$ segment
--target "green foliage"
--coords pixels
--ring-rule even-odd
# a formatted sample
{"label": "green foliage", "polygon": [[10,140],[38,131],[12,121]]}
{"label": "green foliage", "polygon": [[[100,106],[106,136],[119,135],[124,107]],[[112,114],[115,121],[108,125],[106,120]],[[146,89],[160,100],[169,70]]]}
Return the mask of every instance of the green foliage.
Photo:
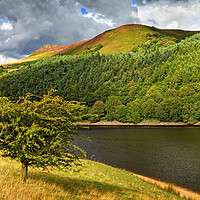
{"label": "green foliage", "polygon": [[142,104],[141,100],[138,100],[138,99],[134,101],[128,104],[127,103],[128,113],[127,117],[128,121],[129,122],[137,123],[141,121],[142,121],[142,115],[141,102]]}
{"label": "green foliage", "polygon": [[[17,102],[12,102],[5,97],[0,97],[0,149],[4,156],[7,156],[17,160],[22,163],[23,173],[23,179],[26,181],[28,166],[32,166],[40,168],[45,168],[49,166],[67,169],[79,158],[75,153],[76,148],[73,144],[74,137],[77,135],[76,130],[76,126],[71,123],[79,119],[78,115],[83,108],[78,102],[69,102],[58,96],[53,97],[52,90],[46,95],[39,101],[31,101],[33,96],[29,93],[25,97],[21,97]],[[71,149],[74,146],[75,150]]]}
{"label": "green foliage", "polygon": [[144,100],[148,100],[151,99],[155,101],[153,102],[160,103],[163,99],[163,98],[159,88],[155,85],[153,86],[149,89],[144,97]]}
{"label": "green foliage", "polygon": [[116,119],[121,122],[127,122],[128,109],[127,106],[123,105],[120,105],[116,111],[115,114],[116,112]]}
{"label": "green foliage", "polygon": [[153,33],[153,35],[151,36],[158,37],[156,38],[161,37],[161,34],[157,33]]}
{"label": "green foliage", "polygon": [[100,116],[100,117],[104,115],[105,110],[105,106],[103,102],[104,101],[96,101],[92,107],[89,112],[91,113],[89,114],[96,114]]}
{"label": "green foliage", "polygon": [[149,99],[142,104],[143,117],[146,119],[151,119],[155,117],[156,116],[156,112],[159,104],[153,99]]}
{"label": "green foliage", "polygon": [[0,66],[0,73],[2,73],[4,68],[2,67],[4,66]]}
{"label": "green foliage", "polygon": [[[91,113],[99,115],[91,121],[96,121],[103,117],[104,119],[111,120],[116,119],[122,121],[127,121],[138,122],[147,118],[155,118],[166,121],[183,121],[187,122],[191,121],[189,116],[194,116],[196,122],[199,118],[199,111],[194,111],[198,114],[193,115],[191,108],[195,107],[200,100],[200,34],[197,34],[177,44],[164,47],[159,47],[162,41],[162,36],[157,37],[154,35],[152,40],[147,43],[152,42],[156,37],[157,43],[149,48],[141,48],[136,52],[131,52],[107,55],[96,53],[88,55],[74,56],[56,56],[39,61],[31,65],[31,67],[25,66],[22,70],[13,72],[0,78],[0,90],[3,96],[7,96],[10,100],[15,101],[29,91],[40,96],[47,93],[52,88],[58,90],[57,94],[61,96],[66,100],[71,101],[73,100],[85,103]],[[100,116],[96,109],[96,105],[92,108],[96,101],[102,101],[105,105],[105,112]],[[191,104],[191,106],[186,105]]]}
{"label": "green foliage", "polygon": [[152,34],[148,33],[147,32],[146,37],[151,37],[151,35]]}
{"label": "green foliage", "polygon": [[117,119],[117,113],[119,109],[122,105],[121,101],[120,101],[118,96],[113,96],[115,95],[108,97],[108,99],[106,101],[105,105],[105,109],[107,113],[106,118],[110,121],[115,120],[113,119]]}
{"label": "green foliage", "polygon": [[103,102],[104,101],[96,101],[92,107],[89,111],[89,115],[90,113],[91,115],[89,119],[90,121],[95,122],[99,121],[100,120],[100,116],[101,117],[104,115],[105,111],[105,106]]}
{"label": "green foliage", "polygon": [[96,45],[94,48],[87,46],[89,47],[85,47],[87,48],[81,53],[84,54],[89,54],[98,52],[102,47],[103,49],[103,45],[101,44]]}
{"label": "green foliage", "polygon": [[189,124],[193,124],[200,120],[200,104],[199,102],[194,104],[192,103],[185,103],[183,107],[183,121],[189,123]]}
{"label": "green foliage", "polygon": [[173,121],[175,122],[182,121],[182,105],[183,107],[182,100],[179,98],[169,98],[167,99],[166,99],[159,104],[157,110],[157,118],[161,121]]}

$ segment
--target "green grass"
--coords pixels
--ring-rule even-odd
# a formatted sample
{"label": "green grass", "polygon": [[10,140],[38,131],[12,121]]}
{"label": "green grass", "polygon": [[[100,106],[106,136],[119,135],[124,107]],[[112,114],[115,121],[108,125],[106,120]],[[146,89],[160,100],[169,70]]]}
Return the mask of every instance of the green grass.
{"label": "green grass", "polygon": [[82,161],[84,167],[78,168],[74,167],[74,170],[80,169],[80,172],[71,171],[65,172],[54,170],[50,172],[30,168],[29,173],[29,178],[25,184],[20,180],[20,164],[7,158],[0,158],[0,199],[8,199],[23,200],[27,199],[32,200],[47,199],[51,200],[72,199],[103,199],[107,200],[114,199],[150,199],[154,200],[158,199],[160,200],[164,199],[168,200],[179,199],[183,199],[165,190],[160,189],[154,185],[144,181],[138,178],[129,172],[111,167],[107,165],[93,161],[85,160]]}

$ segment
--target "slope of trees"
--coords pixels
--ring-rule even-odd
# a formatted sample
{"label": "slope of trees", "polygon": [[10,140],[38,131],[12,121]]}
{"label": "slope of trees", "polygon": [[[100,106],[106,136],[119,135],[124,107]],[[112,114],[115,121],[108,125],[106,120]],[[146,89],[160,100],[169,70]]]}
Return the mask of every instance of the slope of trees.
{"label": "slope of trees", "polygon": [[20,71],[11,73],[6,76],[0,78],[0,90],[2,96],[6,96],[12,100],[17,100],[19,96],[23,96],[27,91],[41,96],[52,88],[58,90],[58,94],[67,100],[75,100],[83,102],[88,106],[85,112],[101,115],[97,120],[101,118],[111,120],[116,119],[120,121],[138,122],[145,119],[156,119],[164,121],[182,121],[192,123],[200,120],[200,36],[199,33],[177,44],[168,46],[164,48],[155,47],[134,52],[122,53],[114,55],[101,55],[98,53],[79,56],[57,56],[45,59],[26,67]]}

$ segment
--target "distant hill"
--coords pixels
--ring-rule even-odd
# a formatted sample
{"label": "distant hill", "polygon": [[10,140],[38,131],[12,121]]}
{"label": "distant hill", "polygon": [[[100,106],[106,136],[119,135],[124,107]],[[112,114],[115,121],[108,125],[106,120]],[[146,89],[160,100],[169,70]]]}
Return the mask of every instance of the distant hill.
{"label": "distant hill", "polygon": [[152,27],[141,25],[129,24],[131,25],[126,25],[110,30],[106,31],[90,40],[86,41],[79,45],[67,49],[62,53],[65,54],[72,55],[86,53],[95,52],[95,49],[101,53],[108,54],[113,54],[130,51],[134,48],[140,47],[141,45],[152,46],[155,44],[162,46],[166,46],[170,44],[176,43],[187,37],[199,33],[196,31],[170,30],[165,30],[159,29]]}
{"label": "distant hill", "polygon": [[16,61],[9,63],[3,65],[11,65],[35,61],[47,57],[53,56],[58,54],[71,55],[88,54],[98,52],[101,54],[113,54],[130,51],[137,51],[141,48],[150,48],[154,46],[165,46],[179,42],[187,37],[194,35],[200,31],[194,31],[174,30],[160,29],[143,25],[131,24],[126,25],[110,30],[104,32],[104,33],[100,34],[92,39],[74,43],[68,46],[50,45],[46,45],[39,49],[33,52],[29,57]]}
{"label": "distant hill", "polygon": [[[184,122],[194,124],[200,120],[200,34],[196,34],[176,44],[164,47],[157,45],[151,47],[140,45],[141,50],[136,50],[123,53],[113,54],[102,54],[98,53],[79,55],[58,55],[40,60],[35,63],[29,63],[0,77],[0,96],[6,96],[14,101],[28,92],[34,93],[37,97],[46,93],[52,88],[57,90],[58,94],[68,100],[75,100],[86,103],[87,108],[86,113],[99,114],[99,118],[90,119],[92,122],[100,119],[105,119],[109,121],[116,120],[123,122],[130,122],[137,123],[146,119],[165,121]],[[171,31],[175,34],[177,31]]]}

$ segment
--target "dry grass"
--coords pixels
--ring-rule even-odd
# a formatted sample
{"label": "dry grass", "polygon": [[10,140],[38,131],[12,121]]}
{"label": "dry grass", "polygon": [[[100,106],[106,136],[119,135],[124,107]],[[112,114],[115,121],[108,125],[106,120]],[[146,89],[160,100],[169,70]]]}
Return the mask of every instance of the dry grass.
{"label": "dry grass", "polygon": [[79,172],[72,171],[64,172],[56,170],[49,172],[31,168],[29,171],[29,178],[27,183],[23,183],[20,178],[20,164],[15,161],[9,160],[11,159],[0,158],[0,199],[9,200],[39,200],[46,199],[44,200],[83,199],[83,200],[90,199],[94,200],[97,199],[113,200],[122,199],[147,199],[145,200],[153,199],[153,200],[157,199],[161,200],[164,199],[182,199],[180,197],[158,188],[152,184],[145,182],[128,172],[95,162],[86,160],[83,161],[83,166]]}

